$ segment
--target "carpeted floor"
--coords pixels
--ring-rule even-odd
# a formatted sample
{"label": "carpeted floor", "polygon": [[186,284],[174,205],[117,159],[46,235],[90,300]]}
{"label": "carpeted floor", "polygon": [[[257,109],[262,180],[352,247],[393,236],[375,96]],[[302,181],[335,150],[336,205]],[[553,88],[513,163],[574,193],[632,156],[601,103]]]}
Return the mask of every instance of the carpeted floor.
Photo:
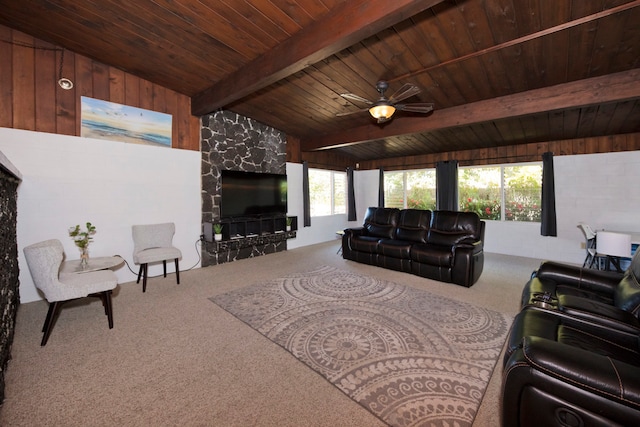
{"label": "carpeted floor", "polygon": [[[131,282],[120,284],[113,296],[114,328],[109,330],[102,306],[97,299],[88,299],[63,307],[47,345],[40,348],[41,330],[48,306],[43,301],[20,305],[11,360],[5,373],[6,399],[0,409],[0,425],[5,426],[264,426],[327,426],[374,427],[386,424],[279,346],[211,302],[208,298],[259,283],[326,266],[400,284],[510,315],[518,311],[521,290],[539,260],[486,253],[485,268],[479,281],[471,288],[433,281],[415,276],[343,260],[336,252],[338,245],[337,241],[181,273],[181,285],[176,285],[174,275],[150,279],[144,295],[131,274]],[[498,365],[491,377],[474,422],[474,427],[499,425],[501,369]]]}
{"label": "carpeted floor", "polygon": [[512,319],[507,315],[403,285],[326,266],[309,271],[297,273],[216,296],[211,300],[295,356],[357,402],[390,425],[399,427],[420,426],[471,426],[505,340]]}

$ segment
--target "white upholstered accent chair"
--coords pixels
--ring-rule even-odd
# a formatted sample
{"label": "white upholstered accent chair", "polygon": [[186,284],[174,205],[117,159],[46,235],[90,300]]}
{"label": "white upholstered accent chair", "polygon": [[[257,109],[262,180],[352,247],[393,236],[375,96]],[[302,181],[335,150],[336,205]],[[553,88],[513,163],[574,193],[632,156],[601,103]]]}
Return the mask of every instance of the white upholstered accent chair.
{"label": "white upholstered accent chair", "polygon": [[73,274],[60,275],[59,272],[64,256],[63,246],[59,240],[53,239],[27,246],[23,250],[28,267],[36,287],[43,292],[46,299],[49,303],[49,308],[42,331],[43,335],[41,346],[46,345],[51,332],[62,305],[66,302],[76,299],[90,296],[101,298],[105,312],[108,318],[109,328],[113,329],[113,320],[111,294],[113,289],[117,286],[117,277],[112,270],[104,270]]}
{"label": "white upholstered accent chair", "polygon": [[142,275],[143,281],[143,292],[146,292],[146,288],[148,268],[148,264],[163,261],[163,266],[164,278],[167,274],[166,265],[166,260],[175,260],[175,267],[177,284],[180,284],[179,269],[179,260],[182,256],[181,251],[172,244],[173,237],[175,233],[175,223],[163,223],[161,224],[137,225],[132,225],[132,232],[134,244],[134,248],[133,257],[134,263],[140,265],[137,281],[138,284]]}

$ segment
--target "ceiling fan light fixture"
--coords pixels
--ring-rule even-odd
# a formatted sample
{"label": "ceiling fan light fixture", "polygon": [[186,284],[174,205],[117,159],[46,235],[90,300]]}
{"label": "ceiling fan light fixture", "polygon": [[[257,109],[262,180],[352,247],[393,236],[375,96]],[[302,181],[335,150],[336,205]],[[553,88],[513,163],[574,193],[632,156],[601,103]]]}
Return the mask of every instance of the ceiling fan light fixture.
{"label": "ceiling fan light fixture", "polygon": [[395,107],[387,103],[377,103],[369,109],[369,113],[376,119],[389,119],[395,113],[396,109]]}

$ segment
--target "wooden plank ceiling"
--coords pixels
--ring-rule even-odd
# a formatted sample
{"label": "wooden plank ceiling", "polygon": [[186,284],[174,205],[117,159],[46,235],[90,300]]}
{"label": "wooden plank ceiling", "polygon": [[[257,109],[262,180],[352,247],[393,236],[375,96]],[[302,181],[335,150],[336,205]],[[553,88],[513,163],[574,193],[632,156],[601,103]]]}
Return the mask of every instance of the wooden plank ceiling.
{"label": "wooden plank ceiling", "polygon": [[[331,149],[351,157],[356,161],[577,138],[640,132],[640,0],[284,0],[62,0],[3,0],[0,23],[192,97],[192,112],[198,116],[222,108],[238,112],[299,138],[303,150]],[[422,91],[405,102],[434,102],[436,110],[429,114],[397,112],[392,120],[379,126],[366,111],[339,117],[335,114],[363,109],[366,105],[340,97],[341,93],[352,93],[371,100],[378,99],[374,84],[381,79],[389,81],[388,96],[405,83],[415,83]]]}

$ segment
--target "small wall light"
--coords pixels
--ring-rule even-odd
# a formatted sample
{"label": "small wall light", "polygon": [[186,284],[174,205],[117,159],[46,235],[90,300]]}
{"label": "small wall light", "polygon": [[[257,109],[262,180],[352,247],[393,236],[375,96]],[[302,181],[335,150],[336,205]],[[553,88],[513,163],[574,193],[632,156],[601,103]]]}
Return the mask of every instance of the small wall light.
{"label": "small wall light", "polygon": [[60,87],[64,90],[69,90],[73,88],[73,82],[69,79],[62,76],[63,71],[64,53],[64,49],[61,50],[61,55],[59,71],[59,76],[58,83]]}

